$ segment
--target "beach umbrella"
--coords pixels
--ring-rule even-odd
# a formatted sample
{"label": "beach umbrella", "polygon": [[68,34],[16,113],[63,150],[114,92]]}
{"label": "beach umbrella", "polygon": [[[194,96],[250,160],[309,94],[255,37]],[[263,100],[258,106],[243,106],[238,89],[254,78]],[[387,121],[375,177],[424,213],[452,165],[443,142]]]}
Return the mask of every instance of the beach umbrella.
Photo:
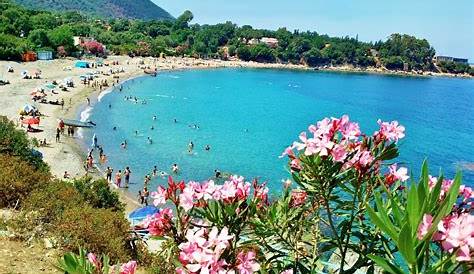
{"label": "beach umbrella", "polygon": [[33,118],[27,118],[22,120],[22,124],[33,125],[39,125],[40,121],[40,119],[36,117],[31,117]]}
{"label": "beach umbrella", "polygon": [[129,214],[129,219],[132,220],[140,220],[144,219],[148,216],[150,216],[154,214],[159,212],[160,210],[159,208],[152,206],[146,206],[135,210]]}
{"label": "beach umbrella", "polygon": [[36,107],[33,106],[29,104],[25,104],[25,105],[22,110],[25,112],[27,112],[27,113],[33,110],[33,111],[36,110]]}
{"label": "beach umbrella", "polygon": [[48,83],[47,85],[46,83],[44,87],[50,89],[55,89],[56,87],[57,86],[51,83]]}

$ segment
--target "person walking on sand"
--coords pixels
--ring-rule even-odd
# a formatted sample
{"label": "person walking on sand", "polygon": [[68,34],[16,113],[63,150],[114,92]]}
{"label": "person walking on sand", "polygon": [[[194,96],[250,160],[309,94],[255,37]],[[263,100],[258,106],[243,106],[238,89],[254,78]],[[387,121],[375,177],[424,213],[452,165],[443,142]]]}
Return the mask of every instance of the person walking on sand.
{"label": "person walking on sand", "polygon": [[115,179],[117,187],[120,188],[121,186],[121,181],[122,177],[121,170],[118,170],[118,171],[115,176]]}
{"label": "person walking on sand", "polygon": [[111,183],[112,181],[112,177],[113,169],[108,166],[106,170],[106,179],[108,183]]}
{"label": "person walking on sand", "polygon": [[88,106],[90,106],[90,101],[89,97],[86,98]]}
{"label": "person walking on sand", "polygon": [[58,127],[56,130],[56,141],[57,143],[60,142],[60,130]]}
{"label": "person walking on sand", "polygon": [[131,171],[129,167],[127,166],[124,171],[125,181],[125,188],[128,188],[130,177]]}

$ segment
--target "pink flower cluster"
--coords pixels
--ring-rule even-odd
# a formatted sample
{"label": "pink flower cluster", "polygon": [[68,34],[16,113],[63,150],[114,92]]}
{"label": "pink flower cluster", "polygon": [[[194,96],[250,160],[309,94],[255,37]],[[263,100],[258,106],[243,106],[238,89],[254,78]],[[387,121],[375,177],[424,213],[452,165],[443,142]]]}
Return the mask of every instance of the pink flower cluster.
{"label": "pink flower cluster", "polygon": [[[218,228],[214,227],[210,231],[206,228],[197,228],[192,230],[188,230],[185,237],[187,241],[178,245],[180,252],[179,257],[182,267],[176,269],[177,273],[208,273],[212,274],[223,273],[234,273],[229,270],[234,268],[226,261],[220,257],[230,245],[230,243],[234,236],[228,234],[228,230],[225,227],[219,232]],[[252,273],[259,269],[259,265],[254,261],[255,257],[254,254],[244,253],[240,252],[237,257],[237,269],[239,269],[239,273]]]}
{"label": "pink flower cluster", "polygon": [[390,186],[397,181],[405,182],[410,178],[407,174],[408,171],[407,168],[403,167],[397,169],[397,164],[392,164],[394,165],[389,166],[389,170],[387,174],[385,174],[385,183],[389,186]]}
{"label": "pink flower cluster", "polygon": [[[461,185],[459,191],[459,195],[461,195],[463,199],[463,202],[467,202],[471,199],[474,199],[474,193],[473,189],[464,185]],[[439,199],[442,200],[445,198],[446,194],[449,190],[453,184],[453,180],[448,179],[444,179],[441,184],[441,188],[440,195]],[[433,190],[436,185],[438,181],[438,178],[433,176],[429,175],[429,181],[428,183],[430,192],[432,190]]]}
{"label": "pink flower cluster", "polygon": [[[343,163],[343,169],[354,167],[360,170],[364,170],[374,162],[374,157],[360,138],[363,134],[360,129],[358,124],[350,121],[348,115],[344,115],[340,118],[326,118],[316,123],[316,125],[310,125],[308,129],[312,136],[308,137],[306,132],[302,132],[299,136],[300,142],[295,142],[282,153],[281,157],[287,155],[291,160],[290,164],[292,171],[300,171],[302,168],[301,163],[299,158],[295,156],[294,150],[303,151],[305,156],[318,155],[323,158],[331,157],[332,161],[336,163]],[[382,122],[379,120],[380,129],[374,133],[374,140],[377,144],[383,142],[395,142],[404,137],[404,127],[399,125],[397,121],[387,122]]]}
{"label": "pink flower cluster", "polygon": [[137,265],[136,261],[130,261],[126,263],[125,263],[120,266],[120,274],[135,274],[137,266]]}
{"label": "pink flower cluster", "polygon": [[291,193],[290,204],[291,207],[298,207],[305,203],[307,197],[307,193],[303,190],[298,189],[294,189]]}
{"label": "pink flower cluster", "polygon": [[448,252],[451,253],[455,252],[457,261],[471,261],[471,255],[474,251],[474,215],[467,213],[463,213],[458,215],[456,214],[445,217],[438,225],[438,231],[434,235],[433,240],[440,242],[443,249]]}
{"label": "pink flower cluster", "polygon": [[159,211],[159,212],[147,217],[144,221],[142,225],[144,227],[148,228],[149,231],[152,236],[163,236],[170,230],[172,226],[172,222],[173,214],[170,208],[166,208]]}
{"label": "pink flower cluster", "polygon": [[[180,193],[173,192],[173,193],[161,186],[158,187],[157,191],[152,193],[152,197],[154,198],[154,205],[157,206],[166,203],[167,199],[177,195],[177,198],[174,202],[186,211],[190,211],[195,206],[200,206],[199,200],[204,203],[209,200],[223,201],[228,203],[245,200],[249,197],[251,190],[251,183],[245,181],[242,176],[233,175],[221,185],[216,184],[211,180],[201,183],[193,181],[189,182],[180,189]],[[254,182],[254,197],[264,202],[267,202],[268,188],[264,185],[259,185]]]}

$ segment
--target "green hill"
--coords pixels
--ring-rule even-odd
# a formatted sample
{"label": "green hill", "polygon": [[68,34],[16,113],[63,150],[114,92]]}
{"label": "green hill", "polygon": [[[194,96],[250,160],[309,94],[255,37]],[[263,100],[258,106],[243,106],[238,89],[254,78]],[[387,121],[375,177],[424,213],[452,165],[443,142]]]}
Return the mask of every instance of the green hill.
{"label": "green hill", "polygon": [[173,19],[173,17],[166,11],[149,0],[14,0],[14,2],[29,8],[41,10],[62,11],[76,11],[95,16],[110,18],[131,18],[149,20],[153,19],[158,20],[162,20]]}

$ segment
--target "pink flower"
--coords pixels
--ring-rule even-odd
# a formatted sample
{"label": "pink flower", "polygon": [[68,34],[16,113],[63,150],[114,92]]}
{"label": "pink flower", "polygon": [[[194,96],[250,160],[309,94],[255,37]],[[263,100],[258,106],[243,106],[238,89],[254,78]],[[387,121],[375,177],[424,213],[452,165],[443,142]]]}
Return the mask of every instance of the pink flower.
{"label": "pink flower", "polygon": [[336,162],[343,162],[345,159],[347,155],[346,149],[344,145],[338,144],[336,144],[331,152],[331,156],[333,157],[333,161]]}
{"label": "pink flower", "polygon": [[380,130],[374,134],[381,136],[380,137],[383,139],[396,142],[400,139],[404,137],[405,135],[404,133],[405,129],[403,126],[399,125],[397,121],[393,121],[389,123],[387,122],[383,122],[379,119],[377,122],[380,126]]}
{"label": "pink flower", "polygon": [[213,247],[214,247],[215,252],[220,253],[224,250],[229,246],[229,241],[234,238],[233,237],[233,236],[228,234],[228,230],[225,226],[219,233],[217,227],[213,227],[210,232],[208,236],[208,240],[205,246],[208,248]]}
{"label": "pink flower", "polygon": [[155,206],[159,206],[160,205],[165,204],[168,197],[167,194],[167,190],[163,187],[158,185],[157,192],[155,192],[151,193],[151,197],[154,199],[153,203]]}
{"label": "pink flower", "polygon": [[293,157],[294,155],[293,149],[296,148],[292,145],[288,147],[284,150],[284,152],[278,157],[280,158],[284,158],[282,157],[288,156]]}
{"label": "pink flower", "polygon": [[348,122],[348,123],[344,125],[341,129],[341,133],[343,137],[344,138],[348,140],[357,140],[361,133],[359,126],[357,123]]}
{"label": "pink flower", "polygon": [[255,261],[255,254],[252,250],[246,253],[242,251],[237,256],[237,268],[240,274],[251,274],[259,270],[260,269],[260,265]]}
{"label": "pink flower", "polygon": [[96,269],[101,269],[101,264],[98,260],[95,254],[93,253],[88,253],[87,255],[89,262],[90,262],[94,265]]}
{"label": "pink flower", "polygon": [[297,158],[293,159],[290,163],[290,166],[292,170],[300,171],[302,168],[301,163],[300,165],[300,160]]}
{"label": "pink flower", "polygon": [[185,187],[183,191],[179,196],[179,204],[186,212],[190,210],[194,207],[194,190],[190,187]]}
{"label": "pink flower", "polygon": [[456,252],[456,261],[471,261],[470,253],[474,251],[474,216],[468,213],[464,213],[459,215],[453,215],[445,217],[438,225],[438,232],[434,236],[434,241],[440,241],[443,249],[444,250],[450,253]]}
{"label": "pink flower", "polygon": [[135,274],[136,268],[137,268],[137,264],[136,261],[128,261],[130,262],[121,265],[120,270],[120,274]]}
{"label": "pink flower", "polygon": [[330,141],[328,137],[321,137],[323,138],[318,138],[312,139],[312,141],[307,148],[305,152],[305,155],[309,155],[318,154],[321,156],[326,156],[329,154],[329,150],[333,148],[334,144],[332,141]]}
{"label": "pink flower", "polygon": [[306,202],[307,194],[304,190],[294,189],[296,190],[292,190],[291,195],[290,203],[291,207],[298,207]]}
{"label": "pink flower", "polygon": [[167,208],[160,211],[160,212],[146,218],[143,224],[144,227],[148,229],[151,235],[156,236],[162,236],[168,232],[171,228],[172,224],[171,223],[172,217],[173,217],[171,209]]}
{"label": "pink flower", "polygon": [[430,192],[432,190],[433,190],[437,183],[438,179],[437,177],[432,177],[434,176],[429,175],[429,179],[428,183]]}
{"label": "pink flower", "polygon": [[425,235],[427,234],[430,229],[432,225],[433,217],[429,214],[424,214],[422,222],[419,226],[417,233],[417,236],[419,240],[422,240]]}
{"label": "pink flower", "polygon": [[286,270],[280,273],[281,274],[293,274],[293,269],[290,269]]}
{"label": "pink flower", "polygon": [[389,166],[389,171],[386,175],[385,173],[385,181],[388,186],[391,186],[394,182],[399,181],[405,182],[405,181],[409,179],[409,176],[407,176],[407,168],[403,167],[397,169],[397,165],[396,163]]}
{"label": "pink flower", "polygon": [[237,191],[236,186],[233,182],[229,181],[225,181],[223,185],[219,188],[219,193],[220,199],[224,199],[222,200],[229,199],[233,199],[236,195]]}
{"label": "pink flower", "polygon": [[459,191],[461,196],[463,196],[463,200],[464,202],[472,198],[474,198],[474,193],[472,189],[473,188],[468,187],[464,185],[461,185]]}
{"label": "pink flower", "polygon": [[359,152],[358,155],[359,159],[359,163],[362,167],[366,167],[371,164],[374,159],[374,158],[369,151],[365,150],[366,151]]}

